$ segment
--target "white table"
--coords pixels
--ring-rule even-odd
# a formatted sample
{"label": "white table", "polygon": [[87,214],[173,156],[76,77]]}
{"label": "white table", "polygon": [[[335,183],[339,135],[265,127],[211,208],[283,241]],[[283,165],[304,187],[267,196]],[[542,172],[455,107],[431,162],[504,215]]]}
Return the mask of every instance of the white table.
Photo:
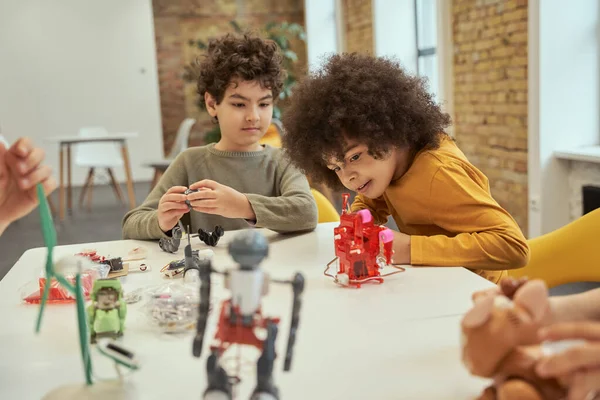
{"label": "white table", "polygon": [[64,167],[65,151],[66,146],[67,182],[68,191],[67,194],[67,208],[70,214],[72,207],[72,190],[71,181],[72,177],[71,170],[71,146],[82,143],[103,142],[115,142],[120,144],[126,177],[126,181],[130,208],[135,208],[136,204],[131,169],[127,144],[127,139],[135,138],[139,135],[135,132],[124,132],[107,135],[87,136],[69,135],[48,137],[44,139],[50,142],[58,143],[59,147],[59,203],[59,217],[61,221],[64,219],[65,213]]}
{"label": "white table", "polygon": [[[406,272],[389,277],[382,285],[368,284],[359,289],[340,288],[322,274],[325,264],[333,258],[333,223],[322,224],[312,233],[296,236],[280,236],[266,231],[271,243],[269,258],[262,264],[272,277],[287,278],[300,270],[306,277],[306,288],[291,373],[282,373],[282,356],[276,360],[275,380],[284,399],[465,399],[474,397],[488,382],[468,376],[459,359],[459,318],[470,306],[470,296],[473,291],[493,286],[490,282],[462,268],[408,268]],[[57,386],[84,381],[78,347],[75,308],[71,306],[48,306],[40,335],[33,334],[37,306],[20,305],[18,288],[36,275],[42,266],[45,249],[33,249],[26,252],[0,283],[0,318],[6,323],[0,331],[0,398],[37,399]],[[191,355],[192,335],[168,336],[157,333],[148,325],[142,312],[143,301],[129,306],[124,344],[136,351],[143,363],[142,368],[128,378],[128,385],[136,393],[126,398],[154,399],[175,398],[200,398],[206,384],[205,370],[207,347],[215,330],[206,331],[205,349],[200,360]],[[82,245],[59,246],[56,250],[57,256],[74,253],[84,248],[93,247],[104,254],[123,255],[132,247],[143,244],[150,252],[147,262],[153,268],[151,273],[130,275],[122,279],[125,291],[166,281],[157,271],[167,262],[183,256],[183,245],[177,258],[162,252],[154,242],[117,241]],[[279,354],[283,354],[287,341],[291,303],[290,286],[271,285],[271,292],[264,300],[264,313],[282,316],[277,346]],[[234,265],[225,248],[235,232],[225,234],[215,251],[214,266],[220,270]],[[251,367],[239,387],[240,398],[247,398],[254,385],[254,375]],[[96,372],[111,377],[111,369],[95,356],[93,361]],[[215,296],[224,294],[215,275]],[[196,249],[205,247],[195,238],[193,242]]]}

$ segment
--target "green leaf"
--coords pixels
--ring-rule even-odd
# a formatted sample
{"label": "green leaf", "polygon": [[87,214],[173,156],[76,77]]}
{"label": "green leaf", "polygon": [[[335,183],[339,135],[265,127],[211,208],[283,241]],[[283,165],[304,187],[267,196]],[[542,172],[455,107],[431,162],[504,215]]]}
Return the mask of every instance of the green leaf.
{"label": "green leaf", "polygon": [[283,50],[283,55],[287,58],[295,62],[298,60],[298,56],[297,55],[294,51],[290,50],[285,50],[284,52]]}
{"label": "green leaf", "polygon": [[293,23],[289,25],[288,30],[289,32],[294,34],[297,35],[304,31],[304,28],[300,25],[296,23]]}
{"label": "green leaf", "polygon": [[281,119],[281,113],[282,115],[280,108],[277,106],[276,105],[273,109],[273,118],[280,119]]}
{"label": "green leaf", "polygon": [[204,137],[205,144],[214,143],[219,141],[221,137],[221,134],[219,125],[217,123],[214,128],[207,132]]}
{"label": "green leaf", "polygon": [[273,21],[271,21],[267,23],[264,28],[265,30],[265,31],[269,32],[270,31],[277,26],[277,23]]}
{"label": "green leaf", "polygon": [[273,38],[272,38],[278,45],[282,50],[284,50],[288,49],[288,45],[289,43],[286,37],[284,36],[273,36]]}
{"label": "green leaf", "polygon": [[242,31],[242,29],[240,25],[235,20],[231,20],[230,23],[230,24],[234,29],[237,33],[241,33]]}

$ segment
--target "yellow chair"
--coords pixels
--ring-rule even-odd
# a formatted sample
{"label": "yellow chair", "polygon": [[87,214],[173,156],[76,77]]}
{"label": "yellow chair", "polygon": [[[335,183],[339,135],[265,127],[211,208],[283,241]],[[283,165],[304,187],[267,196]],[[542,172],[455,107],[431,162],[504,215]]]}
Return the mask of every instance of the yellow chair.
{"label": "yellow chair", "polygon": [[311,188],[311,191],[315,200],[317,204],[318,210],[318,223],[333,222],[340,222],[340,217],[337,211],[333,205],[325,196],[315,189]]}
{"label": "yellow chair", "polygon": [[273,119],[271,124],[264,135],[259,142],[261,144],[268,144],[273,147],[278,148],[282,148],[281,137],[282,129],[281,125],[278,120]]}
{"label": "yellow chair", "polygon": [[517,278],[525,276],[531,279],[539,278],[545,281],[549,288],[568,283],[579,282],[600,282],[600,209],[597,209],[554,231],[536,238],[529,240],[530,252],[530,262],[523,268],[508,271],[509,275]]}

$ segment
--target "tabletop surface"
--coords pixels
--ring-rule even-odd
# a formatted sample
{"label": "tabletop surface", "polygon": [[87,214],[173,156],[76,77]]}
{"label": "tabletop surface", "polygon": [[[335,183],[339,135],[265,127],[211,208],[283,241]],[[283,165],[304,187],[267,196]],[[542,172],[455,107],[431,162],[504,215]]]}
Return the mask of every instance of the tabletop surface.
{"label": "tabletop surface", "polygon": [[[387,278],[383,284],[368,284],[359,289],[341,288],[323,274],[324,267],[333,257],[333,223],[320,224],[314,232],[300,235],[282,235],[262,230],[270,242],[269,256],[261,265],[273,279],[290,279],[297,270],[307,278],[291,372],[283,372],[282,356],[276,359],[274,377],[283,399],[471,399],[485,387],[487,381],[471,377],[460,362],[459,349],[460,336],[459,323],[461,316],[471,305],[470,294],[494,284],[461,267],[407,267],[407,271]],[[26,251],[0,283],[0,318],[6,322],[0,332],[0,398],[38,399],[59,385],[84,383],[78,344],[75,308],[72,304],[50,305],[46,308],[41,331],[37,336],[33,329],[38,306],[23,304],[20,299],[23,286],[40,276],[46,249],[39,248]],[[191,352],[193,333],[166,334],[159,331],[149,322],[145,299],[129,306],[122,344],[135,351],[141,361],[141,369],[126,377],[127,394],[122,397],[130,399],[200,398],[206,386],[206,355],[214,330],[217,312],[211,312],[201,358],[194,358]],[[167,279],[158,271],[169,261],[183,257],[183,242],[177,254],[163,253],[155,242],[127,240],[63,246],[55,248],[55,258],[92,248],[104,255],[125,256],[130,249],[140,246],[147,248],[148,256],[143,262],[152,267],[149,272],[131,274],[121,279],[125,292],[165,284],[181,283],[181,279]],[[270,284],[270,293],[263,300],[263,313],[281,317],[277,346],[278,354],[284,354],[288,336],[292,291],[289,285]],[[248,398],[255,385],[254,369],[257,353],[243,349],[245,357],[237,399]],[[214,250],[213,267],[224,271],[235,266],[227,251],[227,245],[236,232],[227,232]],[[94,372],[104,378],[115,378],[114,368],[92,348]],[[213,275],[213,299],[224,299],[228,295],[218,276]],[[194,237],[192,243],[195,249],[208,248]]]}

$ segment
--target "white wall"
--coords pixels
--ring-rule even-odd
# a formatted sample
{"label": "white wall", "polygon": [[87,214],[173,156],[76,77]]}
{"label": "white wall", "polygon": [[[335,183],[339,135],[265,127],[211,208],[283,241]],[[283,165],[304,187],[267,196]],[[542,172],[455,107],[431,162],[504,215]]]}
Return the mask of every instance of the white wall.
{"label": "white wall", "polygon": [[[448,113],[454,120],[454,74],[453,70],[454,54],[454,48],[452,36],[453,34],[453,20],[452,5],[451,1],[443,0],[437,0],[437,54],[439,77],[438,100],[441,104],[443,110]],[[448,134],[454,136],[454,126],[452,125],[446,129]]]}
{"label": "white wall", "polygon": [[585,0],[570,2],[568,6],[561,0],[544,0],[542,8],[539,0],[530,0],[529,5],[529,161],[529,236],[533,237],[552,231],[569,222],[568,163],[553,157],[553,152],[574,147],[597,144],[600,137],[599,118],[600,104],[599,100],[598,37],[597,27],[599,10],[597,0]]}
{"label": "white wall", "polygon": [[338,12],[340,12],[338,1],[334,0],[305,0],[305,20],[307,39],[307,53],[309,70],[313,71],[322,64],[323,57],[337,52],[341,47],[338,29]]}
{"label": "white wall", "polygon": [[[20,136],[28,136],[47,150],[47,160],[58,176],[58,146],[44,141],[45,137],[56,135],[75,135],[81,126],[101,125],[114,132],[137,131],[141,137],[128,141],[134,180],[148,180],[152,177],[149,169],[141,167],[141,163],[149,158],[162,156],[162,138],[152,9],[151,0],[109,0],[95,1],[73,0],[20,0],[0,2],[0,126],[3,134],[11,142]],[[74,184],[82,184],[86,173],[85,169],[73,166]],[[124,181],[124,172],[116,170],[118,179]]]}
{"label": "white wall", "polygon": [[414,0],[373,0],[373,32],[375,44],[375,54],[378,56],[388,56],[398,59],[406,70],[415,75],[417,71],[417,54],[416,41],[415,18]]}

